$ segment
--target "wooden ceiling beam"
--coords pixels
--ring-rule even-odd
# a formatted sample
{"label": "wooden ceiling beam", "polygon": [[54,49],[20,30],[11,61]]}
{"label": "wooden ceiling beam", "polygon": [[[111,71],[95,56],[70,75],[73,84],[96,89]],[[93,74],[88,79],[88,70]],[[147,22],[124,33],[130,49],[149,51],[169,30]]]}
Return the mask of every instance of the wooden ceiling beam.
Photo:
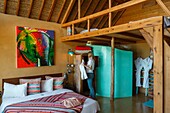
{"label": "wooden ceiling beam", "polygon": [[[128,39],[123,38],[119,38],[115,36],[114,37],[117,43],[118,42],[125,42],[132,43],[136,43],[136,41]],[[111,36],[103,35],[101,36],[95,36],[98,37],[100,39],[106,39],[104,40],[108,39],[106,40],[110,41],[112,40],[112,37]]]}
{"label": "wooden ceiling beam", "polygon": [[19,13],[20,4],[20,0],[18,0],[17,4],[16,13],[17,17]]}
{"label": "wooden ceiling beam", "polygon": [[38,17],[39,20],[40,18],[42,13],[43,7],[44,9],[45,0],[42,0],[42,5],[41,3],[40,11]]}
{"label": "wooden ceiling beam", "polygon": [[59,19],[65,5],[66,1],[67,0],[63,0],[63,2],[59,12],[57,17],[56,18],[55,22],[58,22]]}
{"label": "wooden ceiling beam", "polygon": [[69,5],[66,11],[61,23],[62,23],[62,24],[66,22],[69,15],[74,5],[76,0],[71,0]]}
{"label": "wooden ceiling beam", "polygon": [[4,15],[6,12],[7,4],[7,0],[4,0]]}
{"label": "wooden ceiling beam", "polygon": [[142,36],[135,34],[127,32],[120,32],[122,33],[118,33],[118,34],[126,36],[133,37],[135,38],[144,40],[143,36]]}
{"label": "wooden ceiling beam", "polygon": [[27,18],[28,17],[29,19],[30,16],[33,4],[33,0],[30,0],[30,6],[28,14]]}
{"label": "wooden ceiling beam", "polygon": [[170,15],[170,11],[162,1],[163,0],[156,0],[156,1],[158,4],[167,15]]}
{"label": "wooden ceiling beam", "polygon": [[109,28],[105,28],[94,31],[89,32],[81,34],[77,34],[75,35],[62,37],[61,40],[62,41],[64,42],[74,40],[84,39],[86,38],[98,36],[112,34],[116,33],[125,32],[133,30],[135,30],[147,27],[152,27],[158,25],[162,25],[163,23],[163,17],[161,16],[156,16],[158,17],[154,17],[146,19],[135,21],[134,21],[130,23],[114,26],[113,26]]}
{"label": "wooden ceiling beam", "polygon": [[55,6],[56,0],[52,0],[52,4],[50,8],[49,17],[48,15],[47,21],[50,21],[51,17],[53,13],[54,8]]}
{"label": "wooden ceiling beam", "polygon": [[114,26],[121,17],[122,16],[126,9],[123,10],[119,12],[119,13],[115,18],[114,22],[112,22],[112,26]]}
{"label": "wooden ceiling beam", "polygon": [[145,2],[149,0],[132,0],[130,1],[125,3],[112,7],[112,8],[101,11],[87,16],[81,18],[70,22],[63,24],[62,22],[62,27],[66,27],[72,25],[72,24],[76,24],[87,20],[90,19],[96,18],[103,15],[108,14],[110,12],[112,12],[127,8],[127,7],[131,6],[144,2]]}

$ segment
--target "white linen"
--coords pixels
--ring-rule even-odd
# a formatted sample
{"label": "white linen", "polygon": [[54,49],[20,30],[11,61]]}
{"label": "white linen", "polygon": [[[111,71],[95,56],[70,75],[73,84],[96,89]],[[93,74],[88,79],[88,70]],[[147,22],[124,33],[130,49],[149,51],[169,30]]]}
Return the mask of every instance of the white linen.
{"label": "white linen", "polygon": [[53,78],[52,78],[48,80],[41,80],[41,91],[44,92],[49,92],[53,91]]}
{"label": "white linen", "polygon": [[84,65],[84,60],[82,60],[82,62],[79,66],[81,74],[81,79],[83,80],[88,78],[87,75]]}
{"label": "white linen", "polygon": [[18,97],[23,97],[27,95],[27,83],[19,85],[16,85],[8,83],[5,82],[4,85],[4,91],[3,98],[6,97],[7,98],[11,98],[9,97],[13,98]]}
{"label": "white linen", "polygon": [[[91,27],[90,32],[98,30],[98,28],[92,28]],[[79,33],[82,34],[88,32],[88,30],[84,30]]]}
{"label": "white linen", "polygon": [[[53,95],[67,92],[72,92],[72,90],[64,89],[59,89],[51,92],[47,92],[31,95],[30,95],[20,98],[2,98],[2,103],[0,109],[0,113],[2,113],[6,106],[7,107],[9,105],[22,102],[31,100],[44,97]],[[83,109],[81,113],[95,113],[100,110],[100,108],[98,102],[89,98],[87,98],[83,105]]]}

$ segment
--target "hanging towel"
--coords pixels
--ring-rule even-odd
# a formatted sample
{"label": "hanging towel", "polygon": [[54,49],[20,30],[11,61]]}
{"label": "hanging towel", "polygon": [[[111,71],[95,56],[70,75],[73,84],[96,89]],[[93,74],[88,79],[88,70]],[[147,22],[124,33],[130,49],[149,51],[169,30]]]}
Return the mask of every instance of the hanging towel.
{"label": "hanging towel", "polygon": [[86,71],[84,67],[84,60],[82,60],[82,62],[79,67],[80,68],[81,76],[82,81],[83,80],[88,78],[87,75]]}

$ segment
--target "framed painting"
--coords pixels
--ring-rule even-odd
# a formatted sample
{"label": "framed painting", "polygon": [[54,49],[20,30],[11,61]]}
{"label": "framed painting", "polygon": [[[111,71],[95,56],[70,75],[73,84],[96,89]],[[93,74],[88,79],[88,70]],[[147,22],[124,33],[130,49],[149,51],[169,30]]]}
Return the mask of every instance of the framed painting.
{"label": "framed painting", "polygon": [[16,26],[16,30],[17,40],[16,39],[17,47],[17,68],[35,67],[46,66],[50,66],[54,65],[54,31],[52,30],[37,29],[37,28],[24,27]]}

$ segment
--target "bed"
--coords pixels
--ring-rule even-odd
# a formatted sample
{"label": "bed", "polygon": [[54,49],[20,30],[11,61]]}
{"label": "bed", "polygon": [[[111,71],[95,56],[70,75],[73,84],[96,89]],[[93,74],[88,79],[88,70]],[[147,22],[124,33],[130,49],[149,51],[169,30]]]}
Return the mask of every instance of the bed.
{"label": "bed", "polygon": [[[9,98],[3,97],[2,99],[2,103],[0,108],[0,112],[3,113],[14,113],[18,112],[27,113],[29,112],[34,113],[40,112],[47,113],[80,113],[78,112],[85,113],[95,113],[100,110],[100,108],[98,102],[92,99],[86,97],[82,95],[78,94],[71,90],[62,88],[64,89],[53,90],[55,91],[49,92],[45,92],[32,95],[30,95],[20,98]],[[83,100],[84,98],[84,101],[82,105],[74,107],[75,108],[66,108],[57,103],[57,101],[58,103],[57,98],[58,100],[70,98],[71,97],[75,97]],[[61,77],[62,75],[61,73],[57,73],[57,74],[40,75],[25,77],[12,78],[4,79],[2,80],[3,86],[2,84],[3,89],[4,83],[19,84],[19,79],[25,79],[40,78],[43,80],[45,80],[45,76],[57,77]],[[45,101],[50,99],[48,98],[53,98],[51,99],[56,100],[54,103],[50,103],[50,105],[46,105],[47,101]],[[44,102],[41,100],[45,100]],[[49,101],[51,102],[51,100]],[[21,111],[18,111],[19,110]],[[33,111],[30,111],[31,110]]]}

